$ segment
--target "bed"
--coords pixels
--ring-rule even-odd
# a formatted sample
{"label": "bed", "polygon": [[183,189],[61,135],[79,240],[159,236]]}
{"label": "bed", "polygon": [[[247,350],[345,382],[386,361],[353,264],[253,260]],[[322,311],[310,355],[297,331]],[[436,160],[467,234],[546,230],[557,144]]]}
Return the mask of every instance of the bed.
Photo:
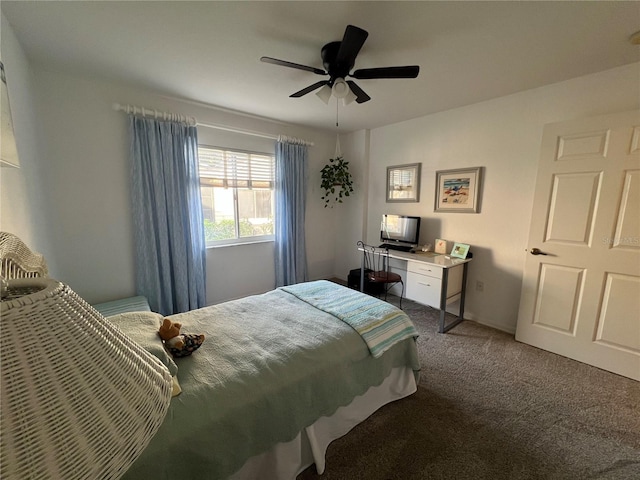
{"label": "bed", "polygon": [[146,449],[124,475],[125,479],[175,479],[180,478],[235,479],[294,479],[298,473],[314,463],[318,472],[323,473],[325,453],[330,442],[343,435],[386,403],[403,398],[415,392],[420,368],[416,346],[417,332],[408,317],[400,310],[385,302],[328,281],[321,280],[299,284],[169,317],[173,321],[182,323],[182,333],[206,334],[205,343],[189,357],[172,359],[163,348],[157,332],[163,316],[152,312],[130,312],[107,317],[135,342],[160,359],[174,378],[176,389],[164,421]]}

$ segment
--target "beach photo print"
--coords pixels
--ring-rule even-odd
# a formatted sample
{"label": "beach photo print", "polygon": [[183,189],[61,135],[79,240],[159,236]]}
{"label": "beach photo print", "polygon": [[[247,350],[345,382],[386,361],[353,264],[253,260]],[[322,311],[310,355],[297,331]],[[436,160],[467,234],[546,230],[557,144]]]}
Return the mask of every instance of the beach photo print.
{"label": "beach photo print", "polygon": [[470,168],[438,171],[436,173],[436,194],[434,211],[441,212],[479,213],[479,197],[482,167],[474,167]]}

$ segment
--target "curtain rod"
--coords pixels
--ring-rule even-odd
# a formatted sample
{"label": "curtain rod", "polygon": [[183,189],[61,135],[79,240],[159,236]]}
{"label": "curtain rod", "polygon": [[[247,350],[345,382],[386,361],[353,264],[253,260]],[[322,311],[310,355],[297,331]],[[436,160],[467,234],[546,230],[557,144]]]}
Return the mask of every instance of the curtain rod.
{"label": "curtain rod", "polygon": [[279,135],[277,140],[280,142],[289,143],[299,145],[310,146],[314,146],[314,143],[306,140],[293,137],[291,137],[283,135]]}
{"label": "curtain rod", "polygon": [[155,118],[161,118],[165,120],[181,121],[193,125],[236,133],[271,139],[283,142],[309,146],[314,146],[314,143],[299,138],[271,134],[248,130],[217,124],[211,124],[199,122],[193,117],[167,112],[161,112],[154,109],[129,105],[122,105],[118,103],[113,103],[113,109],[117,111],[123,111],[129,114],[139,114],[143,116],[152,116]]}
{"label": "curtain rod", "polygon": [[242,129],[237,128],[218,124],[211,124],[198,122],[197,125],[199,126],[236,133],[265,138],[276,140],[278,139],[278,135],[271,134],[254,131]]}
{"label": "curtain rod", "polygon": [[147,116],[152,116],[157,119],[159,118],[168,121],[177,121],[186,123],[192,126],[198,125],[195,117],[172,113],[173,112],[164,112],[148,108],[129,105],[122,105],[118,103],[113,103],[113,109],[117,111],[123,111],[128,114]]}
{"label": "curtain rod", "polygon": [[221,130],[230,132],[271,139],[276,140],[280,142],[284,142],[309,146],[314,146],[314,143],[303,139],[282,135],[278,135],[248,130],[217,124],[210,124],[198,122],[197,125],[203,127]]}

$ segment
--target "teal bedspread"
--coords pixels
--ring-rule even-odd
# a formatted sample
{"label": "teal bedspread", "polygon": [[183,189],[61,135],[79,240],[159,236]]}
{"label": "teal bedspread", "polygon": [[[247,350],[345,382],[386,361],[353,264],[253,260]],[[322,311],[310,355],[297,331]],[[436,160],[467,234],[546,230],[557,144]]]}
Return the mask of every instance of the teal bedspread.
{"label": "teal bedspread", "polygon": [[372,356],[378,358],[387,350],[395,344],[405,339],[418,337],[417,330],[407,315],[401,310],[386,302],[363,295],[355,290],[347,289],[328,281],[316,281],[287,286],[282,289],[315,307],[337,317],[349,325],[358,332],[365,342]]}
{"label": "teal bedspread", "polygon": [[[249,297],[173,316],[171,320],[183,323],[182,333],[206,333],[206,341],[193,355],[176,360],[182,393],[173,399],[164,423],[145,451],[124,476],[128,479],[176,479],[181,478],[224,479],[240,468],[248,458],[267,450],[276,443],[290,441],[304,428],[323,416],[328,416],[375,385],[379,385],[394,367],[408,366],[417,372],[420,368],[414,339],[409,338],[394,345],[381,357],[375,359],[353,328],[331,314],[324,312],[280,288],[265,294]],[[352,291],[340,286],[343,295]],[[376,300],[356,292],[369,300]]]}

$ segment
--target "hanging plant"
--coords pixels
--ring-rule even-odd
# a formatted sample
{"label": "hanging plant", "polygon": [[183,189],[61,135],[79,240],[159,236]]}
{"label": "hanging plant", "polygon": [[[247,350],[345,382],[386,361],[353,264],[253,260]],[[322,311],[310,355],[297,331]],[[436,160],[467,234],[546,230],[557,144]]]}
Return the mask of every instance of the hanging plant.
{"label": "hanging plant", "polygon": [[324,195],[320,198],[325,201],[324,207],[331,206],[331,202],[339,203],[343,203],[343,197],[348,197],[353,191],[352,178],[348,166],[349,162],[345,161],[342,156],[338,156],[329,160],[329,164],[325,165],[321,171],[321,187],[324,191]]}

